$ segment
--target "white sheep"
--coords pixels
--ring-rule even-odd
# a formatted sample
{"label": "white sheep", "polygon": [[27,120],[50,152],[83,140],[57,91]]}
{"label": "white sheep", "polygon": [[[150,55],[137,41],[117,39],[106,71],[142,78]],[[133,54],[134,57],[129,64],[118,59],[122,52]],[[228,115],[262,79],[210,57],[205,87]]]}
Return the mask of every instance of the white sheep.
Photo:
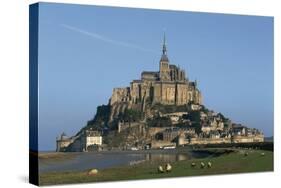
{"label": "white sheep", "polygon": [[193,161],[191,164],[191,168],[192,166],[194,168],[196,165],[195,161],[194,163]]}
{"label": "white sheep", "polygon": [[211,168],[212,167],[212,163],[209,161],[207,164],[208,168]]}
{"label": "white sheep", "polygon": [[164,173],[164,170],[162,166],[160,166],[162,165],[158,166],[158,172],[160,173]]}
{"label": "white sheep", "polygon": [[94,175],[98,174],[98,170],[96,169],[91,169],[88,173],[88,175]]}
{"label": "white sheep", "polygon": [[171,172],[172,168],[172,167],[168,162],[165,167],[166,172]]}
{"label": "white sheep", "polygon": [[200,165],[201,163],[201,168],[204,168],[205,167],[205,163],[201,162]]}

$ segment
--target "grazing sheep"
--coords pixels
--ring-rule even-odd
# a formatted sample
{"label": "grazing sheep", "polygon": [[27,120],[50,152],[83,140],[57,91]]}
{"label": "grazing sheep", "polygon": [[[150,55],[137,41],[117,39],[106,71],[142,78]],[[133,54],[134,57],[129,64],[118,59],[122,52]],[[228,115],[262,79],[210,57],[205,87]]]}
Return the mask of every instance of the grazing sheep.
{"label": "grazing sheep", "polygon": [[166,172],[171,172],[172,168],[172,167],[168,162],[165,167]]}
{"label": "grazing sheep", "polygon": [[196,163],[194,162],[192,162],[191,165],[191,167],[194,167],[192,168],[196,167]]}
{"label": "grazing sheep", "polygon": [[261,153],[261,156],[265,156],[265,153]]}
{"label": "grazing sheep", "polygon": [[98,170],[96,169],[91,169],[88,173],[88,175],[96,175],[98,172]]}
{"label": "grazing sheep", "polygon": [[158,166],[158,173],[164,173],[164,170],[162,166],[160,166],[162,165]]}
{"label": "grazing sheep", "polygon": [[205,163],[201,162],[200,165],[201,163],[201,168],[204,168],[205,167]]}
{"label": "grazing sheep", "polygon": [[207,164],[208,168],[211,168],[212,167],[212,163],[209,161]]}

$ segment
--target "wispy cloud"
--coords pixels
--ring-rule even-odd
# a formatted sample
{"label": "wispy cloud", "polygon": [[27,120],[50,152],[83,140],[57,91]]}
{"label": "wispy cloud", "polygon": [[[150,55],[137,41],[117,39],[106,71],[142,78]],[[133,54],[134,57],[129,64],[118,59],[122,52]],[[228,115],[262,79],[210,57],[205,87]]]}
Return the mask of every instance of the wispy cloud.
{"label": "wispy cloud", "polygon": [[63,24],[61,24],[61,26],[72,31],[85,35],[86,35],[94,39],[100,40],[104,42],[119,46],[130,48],[132,48],[143,51],[147,52],[156,53],[157,53],[156,51],[142,47],[141,46],[126,42],[114,40],[106,36],[101,35],[93,32],[91,32],[74,27],[69,25]]}

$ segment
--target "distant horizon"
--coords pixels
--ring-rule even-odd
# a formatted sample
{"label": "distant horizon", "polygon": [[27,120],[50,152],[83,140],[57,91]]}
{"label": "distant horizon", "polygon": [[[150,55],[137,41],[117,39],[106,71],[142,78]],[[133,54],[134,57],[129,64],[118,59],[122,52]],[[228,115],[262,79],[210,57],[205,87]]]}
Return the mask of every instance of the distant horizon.
{"label": "distant horizon", "polygon": [[88,5],[82,5],[51,3],[39,3],[39,97],[39,151],[55,151],[55,139],[64,131],[69,137],[75,134],[95,115],[97,106],[108,103],[113,88],[118,87],[129,86],[131,80],[139,79],[142,71],[157,71],[161,53],[161,47],[164,29],[167,37],[168,56],[171,64],[179,65],[186,70],[189,80],[197,81],[203,97],[203,105],[209,109],[224,115],[235,123],[240,123],[248,127],[260,129],[268,137],[274,137],[273,118],[273,18],[261,16],[246,16],[210,13],[202,13],[182,11],[169,11],[146,9],[107,7]]}

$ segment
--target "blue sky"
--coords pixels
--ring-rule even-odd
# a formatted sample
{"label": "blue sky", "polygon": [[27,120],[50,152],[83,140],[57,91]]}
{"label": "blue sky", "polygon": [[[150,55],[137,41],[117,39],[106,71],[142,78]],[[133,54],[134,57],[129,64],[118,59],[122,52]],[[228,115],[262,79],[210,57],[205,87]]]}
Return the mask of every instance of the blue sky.
{"label": "blue sky", "polygon": [[80,5],[40,3],[39,16],[39,150],[55,150],[55,138],[63,131],[72,136],[85,125],[87,121],[94,117],[98,105],[107,104],[114,87],[128,86],[131,80],[140,78],[140,74],[142,70],[154,71],[158,70],[158,65],[161,54],[161,48],[164,29],[166,33],[168,54],[171,64],[179,65],[186,70],[190,80],[197,79],[199,87],[203,95],[203,103],[209,108],[222,113],[236,122],[261,129],[267,137],[273,134],[273,17],[249,16],[156,10],[103,7]]}

